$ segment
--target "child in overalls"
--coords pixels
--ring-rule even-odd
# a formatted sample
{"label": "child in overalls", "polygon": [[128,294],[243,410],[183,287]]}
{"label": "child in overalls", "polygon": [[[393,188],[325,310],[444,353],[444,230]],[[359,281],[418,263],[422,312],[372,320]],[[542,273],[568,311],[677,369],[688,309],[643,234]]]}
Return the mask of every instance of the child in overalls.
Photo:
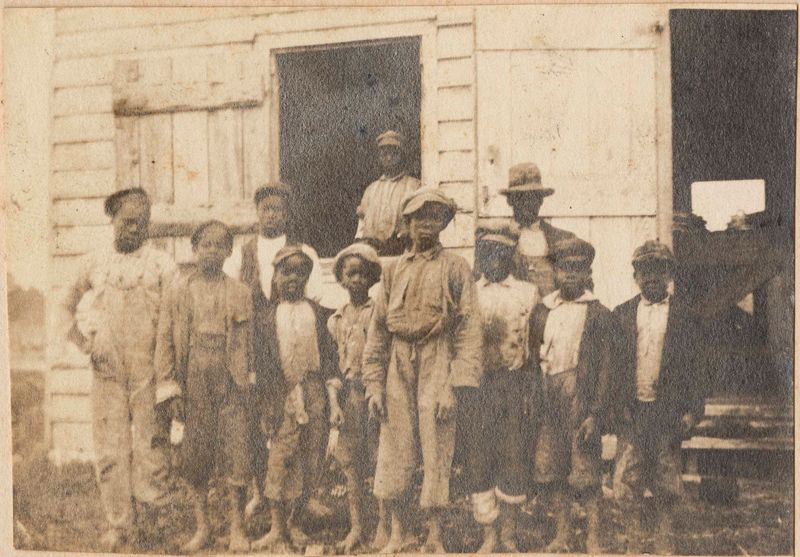
{"label": "child in overalls", "polygon": [[[150,211],[150,201],[145,191],[138,187],[115,192],[106,199],[104,207],[114,229],[114,244],[87,255],[80,273],[68,293],[65,306],[74,319],[68,338],[90,356],[93,373],[92,394],[93,442],[100,499],[109,528],[100,541],[103,551],[117,552],[145,518],[152,524],[155,520],[155,510],[167,499],[168,456],[165,433],[159,430],[156,403],[154,348],[161,300],[175,276],[175,264],[170,256],[152,246],[147,240]],[[78,305],[88,309],[82,314]]]}
{"label": "child in overalls", "polygon": [[518,231],[507,225],[498,227],[481,227],[476,232],[476,267],[481,275],[476,285],[477,295],[483,330],[483,378],[477,394],[477,410],[474,414],[478,422],[471,427],[478,437],[477,450],[467,457],[468,474],[471,478],[473,514],[476,521],[484,527],[483,543],[477,553],[495,553],[498,545],[497,528],[498,518],[500,523],[500,542],[506,552],[517,552],[516,533],[519,508],[526,500],[527,486],[526,448],[528,407],[532,403],[533,373],[530,363],[530,320],[533,309],[540,300],[536,285],[515,278],[512,274]]}
{"label": "child in overalls", "polygon": [[336,348],[327,330],[328,312],[303,295],[313,262],[300,246],[288,245],[277,252],[274,261],[274,301],[258,319],[259,338],[265,339],[256,349],[257,385],[267,400],[266,419],[270,441],[265,487],[265,495],[271,506],[270,531],[253,544],[255,549],[269,549],[277,553],[287,553],[290,545],[289,528],[298,528],[297,515],[305,505],[320,475],[322,450],[328,437],[330,426],[341,426],[342,414],[337,397],[341,382],[338,373]]}
{"label": "child in overalls", "polygon": [[[334,273],[337,280],[349,293],[349,301],[335,312],[328,321],[328,328],[337,345],[339,356],[339,367],[344,385],[339,394],[344,416],[334,457],[346,477],[350,516],[350,531],[337,548],[345,554],[350,554],[361,540],[364,499],[364,480],[374,467],[373,457],[377,449],[377,431],[370,427],[364,387],[361,375],[361,364],[368,329],[375,305],[369,294],[369,289],[381,279],[381,266],[377,251],[366,243],[356,243],[340,251],[334,262]],[[388,537],[385,512],[381,507],[377,532],[378,543]]]}
{"label": "child in overalls", "polygon": [[192,235],[191,242],[197,262],[197,271],[177,284],[166,298],[161,313],[156,350],[158,403],[169,404],[174,421],[185,423],[185,435],[181,443],[181,474],[190,486],[194,497],[196,533],[181,549],[187,553],[196,553],[210,542],[207,500],[209,480],[216,466],[227,481],[229,489],[230,535],[228,549],[232,552],[248,551],[249,545],[242,520],[245,491],[252,473],[247,438],[246,399],[255,377],[252,371],[252,300],[250,291],[245,285],[223,274],[222,264],[233,248],[233,235],[226,225],[218,221],[209,221],[199,226]]}
{"label": "child in overalls", "polygon": [[539,426],[534,455],[534,479],[549,508],[553,508],[557,518],[556,535],[544,552],[552,553],[566,550],[571,537],[570,514],[573,497],[580,497],[585,503],[588,524],[586,540],[586,552],[593,555],[601,552],[600,534],[601,436],[609,406],[610,383],[612,379],[612,345],[615,329],[612,313],[598,301],[591,290],[591,266],[595,251],[589,243],[577,238],[569,238],[555,243],[552,253],[557,290],[546,296],[534,310],[532,321],[532,352],[539,357],[537,378],[540,382],[541,396],[537,419]]}
{"label": "child in overalls", "polygon": [[481,343],[480,321],[475,304],[475,285],[469,265],[460,256],[444,251],[438,237],[455,215],[455,203],[434,188],[422,188],[405,199],[401,210],[413,246],[383,270],[382,293],[378,296],[367,339],[362,370],[371,415],[382,417],[374,491],[376,497],[385,501],[391,513],[391,536],[382,553],[397,553],[404,545],[406,528],[402,521],[409,507],[407,499],[418,464],[422,461],[423,476],[420,506],[427,511],[428,535],[423,550],[430,553],[444,552],[441,534],[442,513],[449,501],[449,484],[455,439],[456,388],[479,386]]}

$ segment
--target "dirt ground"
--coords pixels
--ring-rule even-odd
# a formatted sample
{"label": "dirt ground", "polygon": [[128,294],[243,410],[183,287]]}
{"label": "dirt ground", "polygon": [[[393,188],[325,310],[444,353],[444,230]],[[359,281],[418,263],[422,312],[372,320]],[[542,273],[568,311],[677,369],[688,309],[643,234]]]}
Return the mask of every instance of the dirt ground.
{"label": "dirt ground", "polygon": [[[16,538],[18,548],[66,551],[90,551],[98,549],[97,540],[105,528],[91,465],[70,464],[58,469],[40,455],[17,461],[14,470],[14,516],[29,533],[28,539]],[[676,521],[676,548],[680,554],[791,554],[793,550],[793,489],[785,482],[740,480],[741,495],[738,502],[732,505],[713,505],[694,496],[687,498]],[[126,552],[174,553],[192,534],[193,518],[186,490],[176,481],[172,502],[161,512],[156,525],[143,526],[149,544],[128,546]],[[334,517],[325,524],[307,524],[307,530],[318,549],[325,553],[333,553],[333,544],[346,533],[347,523],[346,505],[341,484],[334,470],[327,475],[323,483],[326,487],[320,498],[334,510]],[[460,553],[475,551],[479,544],[479,529],[472,520],[467,498],[459,494],[456,477],[454,502],[446,520],[445,543],[448,551]],[[521,549],[528,551],[540,551],[553,534],[552,519],[535,501],[525,505],[520,534]],[[609,553],[620,553],[624,548],[620,517],[612,502],[606,498],[604,516],[606,548]],[[215,539],[213,550],[224,551],[228,539],[219,490],[212,489],[210,502]],[[252,519],[248,525],[252,538],[261,536],[269,525],[265,509]],[[586,520],[576,506],[574,524],[576,537],[581,540]],[[423,524],[419,520],[414,529],[420,542],[424,533]],[[580,542],[571,550],[582,551]],[[410,545],[407,551],[414,551],[417,547]]]}

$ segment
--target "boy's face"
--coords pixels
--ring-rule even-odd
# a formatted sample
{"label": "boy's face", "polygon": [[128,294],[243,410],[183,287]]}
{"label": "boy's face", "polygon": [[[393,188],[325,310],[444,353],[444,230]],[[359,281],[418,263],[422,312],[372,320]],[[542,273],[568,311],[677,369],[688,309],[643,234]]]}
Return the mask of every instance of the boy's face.
{"label": "boy's face", "polygon": [[424,203],[422,207],[411,215],[408,220],[409,226],[409,233],[412,243],[423,249],[423,250],[433,246],[438,240],[440,233],[446,228],[450,214],[448,208],[438,203]]}
{"label": "boy's face", "polygon": [[150,216],[150,208],[147,202],[140,196],[130,196],[125,199],[112,219],[115,239],[115,245],[118,251],[128,253],[136,250],[143,244],[146,238]]}
{"label": "boy's face", "polygon": [[285,232],[286,225],[288,214],[287,200],[282,195],[268,195],[260,200],[257,206],[257,215],[261,234],[266,237],[271,238],[279,236]]}
{"label": "boy's face", "polygon": [[385,146],[379,147],[379,151],[378,155],[382,172],[388,175],[392,175],[398,173],[402,165],[402,153],[400,149],[394,146]]}
{"label": "boy's face", "polygon": [[511,273],[514,250],[513,247],[489,241],[479,242],[477,255],[480,270],[486,279],[491,282],[499,282],[505,279]]}
{"label": "boy's face", "polygon": [[370,269],[360,257],[356,256],[349,256],[342,262],[341,277],[341,285],[352,295],[362,295],[366,294],[374,283],[374,279],[370,274]]}
{"label": "boy's face", "polygon": [[231,255],[232,251],[227,232],[222,226],[216,225],[211,225],[204,230],[198,243],[193,247],[193,251],[196,257],[199,268],[204,271],[220,272],[225,260]]}
{"label": "boy's face", "polygon": [[538,217],[544,198],[542,195],[534,193],[516,193],[508,196],[508,203],[511,205],[515,221],[522,226],[528,226],[534,222]]}
{"label": "boy's face", "polygon": [[561,297],[567,300],[573,300],[579,297],[583,294],[590,282],[591,278],[591,266],[587,262],[585,258],[580,256],[567,256],[556,261],[555,266],[555,278],[556,286],[561,290]]}
{"label": "boy's face", "polygon": [[282,262],[276,269],[274,277],[276,292],[279,299],[292,301],[300,299],[304,296],[305,288],[311,269],[311,263],[306,257],[299,255],[293,255]]}
{"label": "boy's face", "polygon": [[666,298],[668,291],[668,286],[673,277],[672,274],[672,269],[669,263],[660,261],[637,265],[634,269],[634,278],[644,298],[653,302],[658,302]]}

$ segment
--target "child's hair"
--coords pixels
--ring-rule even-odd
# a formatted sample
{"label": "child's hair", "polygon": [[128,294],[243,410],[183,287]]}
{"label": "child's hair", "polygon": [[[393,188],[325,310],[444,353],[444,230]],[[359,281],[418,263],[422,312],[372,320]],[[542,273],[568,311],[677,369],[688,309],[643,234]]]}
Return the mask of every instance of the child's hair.
{"label": "child's hair", "polygon": [[233,233],[228,225],[218,220],[213,219],[205,222],[196,227],[191,236],[191,244],[193,249],[196,249],[201,240],[204,233],[207,229],[213,226],[217,226],[222,227],[225,232],[226,238],[226,244],[229,250],[233,250],[234,238]]}
{"label": "child's hair", "polygon": [[374,285],[381,280],[382,269],[381,266],[369,261],[357,254],[349,254],[337,260],[334,270],[335,277],[338,282],[342,283],[342,274],[345,262],[351,258],[355,258],[361,261],[367,270],[370,285]]}

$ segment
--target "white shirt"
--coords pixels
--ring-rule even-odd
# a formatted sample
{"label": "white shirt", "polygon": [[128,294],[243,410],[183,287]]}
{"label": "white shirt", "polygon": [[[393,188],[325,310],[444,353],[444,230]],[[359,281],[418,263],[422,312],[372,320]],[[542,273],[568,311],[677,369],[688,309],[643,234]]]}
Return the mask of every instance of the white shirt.
{"label": "white shirt", "polygon": [[543,257],[548,255],[548,246],[545,235],[540,226],[540,220],[537,220],[529,226],[520,229],[520,236],[518,242],[518,251],[522,254],[529,257]]}
{"label": "white shirt", "polygon": [[541,366],[545,374],[552,375],[573,370],[577,367],[579,355],[580,344],[584,329],[588,306],[588,302],[596,299],[593,293],[587,289],[578,299],[568,301],[561,298],[560,291],[556,290],[543,298],[543,304],[550,309],[545,326],[542,345],[540,349]]}
{"label": "white shirt", "polygon": [[[287,236],[283,235],[272,238],[267,238],[259,234],[257,238],[257,260],[259,267],[259,277],[262,291],[267,299],[270,299],[272,282],[274,274],[273,261],[277,252],[287,244]],[[302,244],[302,250],[312,261],[312,269],[306,287],[306,296],[320,304],[323,297],[323,289],[322,270],[318,255],[312,247]],[[241,246],[233,251],[232,255],[227,259],[223,267],[224,272],[236,280],[241,280],[242,250]]]}
{"label": "white shirt", "polygon": [[529,345],[528,340],[530,314],[540,298],[536,286],[531,283],[519,280],[510,275],[500,282],[492,282],[483,277],[476,283],[477,297],[481,313],[484,341],[484,362],[486,369],[506,368],[510,370],[520,369],[529,359]]}
{"label": "white shirt", "polygon": [[636,371],[637,399],[644,402],[651,402],[656,400],[655,385],[659,376],[669,311],[669,297],[657,303],[651,302],[642,297],[637,307],[637,360]]}
{"label": "white shirt", "polygon": [[276,309],[276,329],[282,370],[285,378],[291,383],[301,382],[307,373],[319,371],[320,367],[320,360],[316,332],[316,318],[313,310],[307,301],[303,300],[297,302],[281,302]]}

